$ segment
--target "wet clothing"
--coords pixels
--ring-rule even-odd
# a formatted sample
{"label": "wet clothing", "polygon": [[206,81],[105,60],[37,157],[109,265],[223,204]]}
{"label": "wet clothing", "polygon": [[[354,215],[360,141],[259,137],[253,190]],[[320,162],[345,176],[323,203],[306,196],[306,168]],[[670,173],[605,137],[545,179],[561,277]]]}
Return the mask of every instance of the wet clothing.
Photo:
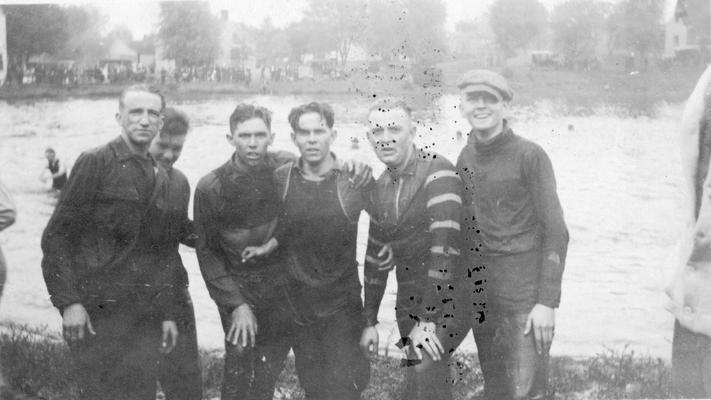
{"label": "wet clothing", "polygon": [[[386,285],[389,271],[379,271],[377,254],[385,243],[391,244],[395,256],[398,290],[397,312],[405,319],[414,316],[423,321],[443,322],[445,305],[452,302],[453,294],[452,281],[461,266],[459,261],[461,228],[462,184],[454,166],[441,155],[423,152],[415,149],[402,171],[387,170],[378,178],[373,197],[373,208],[365,264],[365,313],[368,326],[376,324],[378,311]],[[405,336],[410,332],[400,332]]]}
{"label": "wet clothing", "polygon": [[107,303],[99,307],[87,308],[96,335],[89,335],[77,345],[69,347],[79,387],[79,399],[84,400],[109,399],[132,400],[155,400],[156,394],[157,367],[160,354],[158,350],[161,345],[161,316],[144,312],[138,312],[128,303]]}
{"label": "wet clothing", "polygon": [[225,334],[229,332],[233,310],[244,303],[249,304],[257,320],[259,330],[256,347],[252,349],[242,350],[225,341],[225,357],[222,399],[272,399],[276,382],[292,344],[291,337],[282,331],[290,325],[290,320],[275,312],[274,303],[280,301],[277,295],[280,276],[284,276],[280,249],[271,255],[246,264],[242,262],[241,252],[248,246],[262,245],[273,236],[278,217],[282,209],[281,200],[274,185],[273,174],[276,168],[296,158],[290,152],[270,152],[259,166],[251,167],[242,162],[236,154],[224,164],[201,179],[196,189],[194,207],[195,228],[198,236],[197,253],[201,271],[212,299],[216,302]]}
{"label": "wet clothing", "polygon": [[[567,252],[568,234],[556,189],[556,184],[551,161],[540,146],[515,134],[505,122],[504,131],[487,142],[480,142],[472,131],[469,141],[460,154],[457,164],[458,171],[464,182],[465,228],[467,245],[468,273],[477,272],[483,279],[483,288],[487,301],[486,313],[476,323],[472,323],[485,382],[485,395],[492,399],[536,398],[547,396],[548,354],[538,355],[535,350],[534,335],[523,336],[526,318],[536,303],[556,309],[560,301],[562,276]],[[477,291],[476,286],[464,285],[464,298]],[[465,324],[459,335],[461,339],[468,328]]]}
{"label": "wet clothing", "polygon": [[252,168],[244,164],[235,155],[227,162],[201,179],[195,191],[194,214],[196,232],[199,238],[196,249],[201,271],[211,296],[218,306],[233,309],[242,304],[261,305],[264,296],[273,291],[270,287],[276,275],[273,268],[278,268],[279,251],[267,258],[253,263],[243,263],[241,253],[248,246],[262,245],[272,237],[276,224],[276,220],[281,211],[281,200],[274,187],[273,173],[276,168],[296,158],[290,152],[269,152],[262,165]]}
{"label": "wet clothing", "polygon": [[[487,143],[479,142],[472,131],[469,141],[460,154],[457,164],[458,171],[464,182],[466,231],[483,256],[505,256],[532,251],[537,251],[541,262],[524,269],[507,268],[501,271],[493,271],[487,267],[487,271],[491,276],[487,290],[494,305],[513,310],[527,310],[537,303],[556,308],[560,303],[561,283],[568,243],[568,233],[563,217],[563,213],[556,191],[556,184],[551,161],[540,146],[515,134],[509,127],[505,126],[504,131]],[[533,288],[527,287],[532,282],[536,283]]]}
{"label": "wet clothing", "polygon": [[[57,177],[54,177],[53,180],[52,188],[56,190],[61,190],[65,185],[67,181],[67,176],[65,171],[64,173]],[[60,159],[55,159],[51,161],[48,160],[48,168],[51,173],[55,174],[59,171],[60,167]]]}
{"label": "wet clothing", "polygon": [[[401,170],[386,169],[378,179],[372,199],[373,207],[364,271],[365,293],[365,316],[367,325],[376,325],[379,307],[386,287],[388,271],[379,271],[377,254],[385,243],[391,244],[395,259],[398,286],[396,304],[396,317],[401,337],[406,339],[418,320],[435,322],[445,348],[448,342],[441,333],[444,326],[453,321],[454,276],[460,275],[461,229],[462,184],[454,166],[441,155],[414,149],[410,158]],[[448,361],[449,356],[456,348],[446,348],[442,361],[435,363],[425,371],[415,373],[411,363],[407,363],[405,399],[452,399]]]}
{"label": "wet clothing", "polygon": [[104,146],[82,153],[75,164],[70,178],[42,236],[42,269],[52,303],[61,311],[68,305],[81,302],[86,309],[107,303],[128,303],[139,309],[161,314],[166,320],[171,319],[176,272],[180,270],[180,259],[170,244],[183,223],[172,218],[169,211],[168,176],[148,155],[142,156],[132,154],[123,138],[119,137]]}
{"label": "wet clothing", "polygon": [[96,333],[70,349],[80,377],[80,398],[85,399],[109,398],[122,399],[155,399],[158,353],[161,340],[161,321],[176,320],[176,291],[181,288],[177,272],[183,267],[175,247],[185,219],[175,218],[174,206],[171,202],[168,174],[148,155],[134,155],[122,136],[105,145],[83,153],[78,159],[42,237],[43,258],[42,263],[43,273],[52,303],[61,311],[70,304],[81,303],[89,314]]}
{"label": "wet clothing", "polygon": [[[257,308],[254,312],[258,322],[258,333],[256,337],[256,347],[244,349],[225,341],[224,376],[221,391],[221,400],[271,400],[274,396],[274,389],[279,376],[284,367],[288,354],[294,344],[293,324],[290,316],[285,313],[283,309],[277,307]],[[226,336],[232,323],[231,311],[225,307],[218,307],[220,318]]]}
{"label": "wet clothing", "polygon": [[361,319],[362,305],[359,299],[343,306],[340,312],[317,319],[306,325],[296,324],[293,348],[295,356],[295,366],[299,381],[306,394],[305,398],[309,400],[357,400],[369,382],[370,376],[369,360],[364,356],[359,346],[359,342],[363,327]]}
{"label": "wet clothing", "polygon": [[198,400],[202,398],[202,375],[197,337],[194,307],[187,287],[182,294],[177,295],[175,319],[179,333],[179,337],[176,346],[170,353],[159,357],[158,378],[166,400]]}
{"label": "wet clothing", "polygon": [[175,235],[170,244],[176,261],[180,263],[175,276],[175,321],[178,327],[179,338],[175,348],[169,353],[160,357],[158,377],[159,381],[167,400],[198,400],[202,398],[202,377],[197,340],[195,316],[192,302],[188,289],[188,275],[179,254],[179,243],[194,247],[195,237],[192,224],[188,217],[188,209],[190,198],[190,185],[184,174],[173,167],[167,173],[169,178],[168,191],[168,205],[167,210],[171,219],[182,222],[176,225],[176,229],[169,232]]}
{"label": "wet clothing", "polygon": [[275,236],[281,248],[286,250],[288,277],[287,286],[288,300],[296,318],[304,324],[316,318],[333,315],[356,299],[360,302],[361,286],[357,271],[356,248],[357,225],[360,212],[368,207],[371,185],[365,190],[356,190],[349,181],[347,176],[340,171],[340,164],[337,160],[333,169],[327,173],[321,181],[309,181],[303,177],[299,163],[288,163],[275,171],[277,187],[284,200],[284,210]]}
{"label": "wet clothing", "polygon": [[285,300],[284,307],[294,322],[293,346],[295,354],[297,375],[308,399],[358,399],[368,382],[370,373],[368,361],[359,346],[359,339],[364,327],[362,302],[360,296],[360,285],[355,257],[358,219],[361,211],[368,206],[369,190],[356,190],[340,170],[340,163],[336,159],[333,169],[327,172],[320,181],[309,181],[303,176],[301,162],[293,162],[276,169],[275,176],[278,192],[282,195],[284,208],[275,237],[286,253],[286,282],[283,289]]}

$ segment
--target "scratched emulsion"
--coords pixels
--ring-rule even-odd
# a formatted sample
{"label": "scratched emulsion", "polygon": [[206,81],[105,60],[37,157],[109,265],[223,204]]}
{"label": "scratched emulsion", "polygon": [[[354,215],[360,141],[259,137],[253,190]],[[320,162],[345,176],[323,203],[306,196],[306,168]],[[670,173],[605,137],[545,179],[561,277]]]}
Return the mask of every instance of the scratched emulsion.
{"label": "scratched emulsion", "polygon": [[[587,116],[562,116],[552,104],[541,103],[533,107],[513,108],[516,132],[541,144],[552,158],[557,176],[560,196],[571,237],[561,308],[557,312],[556,336],[552,350],[553,354],[590,355],[608,348],[621,349],[627,344],[643,353],[669,358],[672,320],[665,311],[657,277],[678,232],[677,218],[681,203],[680,169],[675,134],[681,110],[680,106],[662,107],[655,118],[630,118],[614,109],[601,109]],[[105,143],[119,133],[115,120],[116,100],[72,100],[64,102],[0,103],[0,176],[14,194],[20,208],[18,220],[0,239],[9,263],[8,281],[0,307],[0,320],[48,326],[58,332],[61,322],[57,312],[51,308],[40,270],[40,235],[51,212],[53,200],[44,193],[39,178],[46,146],[53,146],[62,160],[72,162],[82,150]],[[314,99],[330,101],[335,107],[338,138],[334,148],[340,156],[360,159],[373,165],[377,174],[382,170],[364,135],[364,126],[359,124],[373,95],[364,92],[340,96],[275,96],[237,97],[187,102],[177,105],[191,116],[193,128],[182,156],[176,167],[184,171],[193,187],[199,178],[231,156],[225,137],[228,116],[238,101],[256,102],[274,110],[275,148],[293,150],[286,116],[292,106]],[[466,137],[466,122],[459,118],[456,96],[446,95],[435,106],[418,112],[418,144],[448,156],[453,163]],[[190,275],[201,347],[222,348],[223,335],[216,309],[204,286],[193,251],[184,248],[180,250]],[[395,281],[392,275],[381,311],[381,343],[394,344],[398,338],[393,330]],[[475,351],[472,339],[463,344],[464,350]],[[361,236],[359,253],[362,260],[364,240]],[[457,130],[464,133],[459,141]]]}

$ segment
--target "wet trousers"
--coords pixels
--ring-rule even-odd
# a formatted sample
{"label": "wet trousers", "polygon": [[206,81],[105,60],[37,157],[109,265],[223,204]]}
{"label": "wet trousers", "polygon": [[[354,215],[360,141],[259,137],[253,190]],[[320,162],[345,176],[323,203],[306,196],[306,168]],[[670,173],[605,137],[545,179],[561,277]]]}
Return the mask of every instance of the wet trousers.
{"label": "wet trousers", "polygon": [[162,333],[162,321],[154,315],[135,312],[132,307],[126,305],[106,304],[87,308],[96,335],[89,335],[80,343],[70,348],[80,392],[80,399],[85,400],[107,399],[118,400],[156,400],[157,367]]}
{"label": "wet trousers", "polygon": [[201,372],[197,339],[195,316],[192,302],[188,291],[186,288],[180,297],[176,319],[179,335],[177,344],[172,352],[159,358],[159,381],[167,400],[200,400],[202,396],[202,376]]}

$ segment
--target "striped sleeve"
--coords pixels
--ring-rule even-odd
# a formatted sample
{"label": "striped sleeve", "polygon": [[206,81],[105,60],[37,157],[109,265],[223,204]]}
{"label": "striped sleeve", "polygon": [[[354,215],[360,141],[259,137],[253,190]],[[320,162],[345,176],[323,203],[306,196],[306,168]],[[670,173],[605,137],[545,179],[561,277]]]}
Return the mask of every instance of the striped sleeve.
{"label": "striped sleeve", "polygon": [[445,315],[448,304],[452,302],[453,294],[452,280],[461,254],[461,245],[460,241],[463,194],[462,182],[454,166],[447,162],[437,162],[432,165],[431,171],[425,182],[426,209],[430,222],[429,230],[431,235],[430,250],[430,263],[427,267],[427,287],[424,294],[421,313],[424,320],[441,322]]}
{"label": "striped sleeve", "polygon": [[375,219],[371,217],[368,241],[364,266],[364,317],[366,326],[375,326],[378,322],[377,318],[380,305],[386,288],[388,274],[392,267],[382,271],[379,265],[378,254],[387,242],[387,240],[384,233]]}

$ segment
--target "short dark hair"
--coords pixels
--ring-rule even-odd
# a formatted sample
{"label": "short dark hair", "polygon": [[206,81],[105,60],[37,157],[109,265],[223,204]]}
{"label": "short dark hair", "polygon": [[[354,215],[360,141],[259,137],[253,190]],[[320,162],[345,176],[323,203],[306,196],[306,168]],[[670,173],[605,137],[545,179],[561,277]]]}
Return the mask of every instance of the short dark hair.
{"label": "short dark hair", "polygon": [[412,117],[412,109],[409,105],[404,99],[396,97],[386,97],[377,100],[372,103],[369,107],[368,114],[372,113],[374,110],[383,111],[388,111],[394,109],[401,109],[405,111],[408,116]]}
{"label": "short dark hair", "polygon": [[174,136],[182,136],[187,134],[190,127],[188,116],[184,112],[174,108],[170,107],[164,109],[163,113],[164,117],[163,122],[163,126],[159,135]]}
{"label": "short dark hair", "polygon": [[121,109],[124,105],[124,100],[127,93],[132,92],[144,92],[154,94],[160,97],[161,101],[161,111],[163,111],[166,105],[164,96],[158,87],[152,85],[144,84],[137,84],[126,87],[122,92],[119,97],[119,106]]}
{"label": "short dark hair", "polygon": [[56,154],[55,150],[51,147],[47,147],[45,151],[45,153],[49,153]]}
{"label": "short dark hair", "polygon": [[233,134],[239,124],[253,118],[260,118],[271,132],[271,128],[272,112],[264,107],[251,104],[241,103],[236,106],[229,119],[230,130]]}
{"label": "short dark hair", "polygon": [[300,117],[305,114],[310,113],[315,113],[321,116],[322,120],[324,120],[329,129],[333,128],[334,122],[334,112],[331,106],[326,103],[312,102],[307,104],[303,104],[292,109],[289,114],[288,121],[294,132],[298,130],[299,126],[298,125]]}

